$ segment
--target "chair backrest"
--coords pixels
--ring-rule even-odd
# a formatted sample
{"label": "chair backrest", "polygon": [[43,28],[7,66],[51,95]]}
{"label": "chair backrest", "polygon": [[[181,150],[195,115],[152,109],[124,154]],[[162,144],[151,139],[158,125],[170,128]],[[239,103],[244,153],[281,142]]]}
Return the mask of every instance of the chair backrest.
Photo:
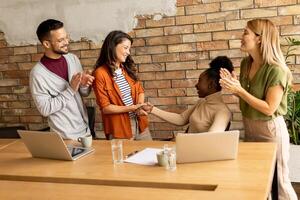
{"label": "chair backrest", "polygon": [[13,127],[4,127],[0,128],[0,138],[20,138],[19,134],[18,134],[17,130],[26,130],[24,126],[17,126]]}
{"label": "chair backrest", "polygon": [[87,108],[88,119],[88,123],[91,133],[91,134],[93,137],[94,138],[96,137],[95,128],[95,107],[91,106],[87,106],[86,108]]}

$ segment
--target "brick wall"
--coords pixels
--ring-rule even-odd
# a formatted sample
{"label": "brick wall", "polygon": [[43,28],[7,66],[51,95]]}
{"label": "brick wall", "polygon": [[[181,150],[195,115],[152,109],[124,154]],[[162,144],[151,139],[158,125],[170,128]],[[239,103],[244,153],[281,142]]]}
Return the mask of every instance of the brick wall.
{"label": "brick wall", "polygon": [[[300,39],[300,0],[237,0],[233,1],[223,0],[177,0],[177,16],[167,16],[158,21],[153,20],[151,16],[138,17],[138,26],[130,33],[134,39],[132,53],[139,68],[139,77],[143,82],[146,93],[146,100],[165,110],[180,112],[186,109],[197,101],[198,97],[194,88],[200,73],[207,68],[211,59],[219,55],[227,55],[233,60],[237,72],[239,69],[239,63],[244,54],[239,51],[242,30],[248,20],[259,17],[269,18],[278,26],[282,37],[282,44],[285,44],[284,37],[290,36]],[[28,77],[30,70],[43,54],[41,46],[22,46],[14,47],[7,44],[4,38],[4,33],[0,33],[0,127],[22,125],[34,131],[48,126],[45,118],[41,117],[35,107],[31,97],[28,85]],[[79,57],[84,68],[92,69],[98,55],[101,44],[95,44],[89,41],[71,42],[69,49]],[[173,132],[184,130],[186,127],[178,127],[164,122],[155,116],[150,116],[151,123],[150,128],[155,137],[166,137]],[[233,121],[230,129],[243,129],[237,98],[231,95],[223,97],[233,112]],[[294,76],[295,83],[300,83],[300,48],[298,48],[294,56],[289,59]],[[101,117],[97,108],[96,128],[100,134],[102,130]],[[84,100],[87,105],[95,105],[94,93]],[[283,46],[284,51],[287,46]]]}

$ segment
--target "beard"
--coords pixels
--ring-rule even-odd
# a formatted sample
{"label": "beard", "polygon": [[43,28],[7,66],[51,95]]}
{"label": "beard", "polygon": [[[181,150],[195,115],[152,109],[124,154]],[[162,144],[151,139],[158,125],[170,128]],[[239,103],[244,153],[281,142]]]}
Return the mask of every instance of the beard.
{"label": "beard", "polygon": [[[60,49],[56,48],[52,48],[53,50],[52,51],[57,54],[63,55],[68,53],[68,47],[66,46],[61,47]],[[66,47],[67,47],[66,50],[61,50]]]}

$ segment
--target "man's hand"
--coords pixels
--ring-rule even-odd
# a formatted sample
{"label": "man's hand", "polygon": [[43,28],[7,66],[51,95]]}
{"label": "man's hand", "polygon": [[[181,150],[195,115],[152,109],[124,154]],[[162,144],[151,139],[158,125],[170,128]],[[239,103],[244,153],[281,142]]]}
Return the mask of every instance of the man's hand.
{"label": "man's hand", "polygon": [[80,85],[83,86],[87,87],[91,85],[92,85],[93,82],[95,78],[91,75],[89,71],[84,71],[86,72],[82,72],[82,77]]}
{"label": "man's hand", "polygon": [[82,73],[79,72],[79,73],[73,75],[71,81],[70,80],[70,85],[73,90],[73,91],[77,92],[79,88],[82,78]]}
{"label": "man's hand", "polygon": [[148,102],[141,107],[143,110],[144,111],[147,113],[151,113],[152,110],[154,106],[149,102]]}

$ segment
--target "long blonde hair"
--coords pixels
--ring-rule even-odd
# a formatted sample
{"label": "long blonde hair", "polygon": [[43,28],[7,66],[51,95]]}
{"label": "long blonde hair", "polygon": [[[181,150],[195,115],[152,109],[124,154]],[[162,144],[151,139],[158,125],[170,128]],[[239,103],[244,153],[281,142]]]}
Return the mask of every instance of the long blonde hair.
{"label": "long blonde hair", "polygon": [[290,70],[286,64],[285,59],[281,50],[280,45],[280,41],[278,29],[276,27],[270,20],[266,19],[255,19],[247,22],[247,27],[255,33],[256,35],[261,36],[261,44],[260,48],[262,56],[263,62],[265,64],[273,65],[281,67],[286,71],[287,71],[289,83],[290,85],[292,78],[292,74]]}

